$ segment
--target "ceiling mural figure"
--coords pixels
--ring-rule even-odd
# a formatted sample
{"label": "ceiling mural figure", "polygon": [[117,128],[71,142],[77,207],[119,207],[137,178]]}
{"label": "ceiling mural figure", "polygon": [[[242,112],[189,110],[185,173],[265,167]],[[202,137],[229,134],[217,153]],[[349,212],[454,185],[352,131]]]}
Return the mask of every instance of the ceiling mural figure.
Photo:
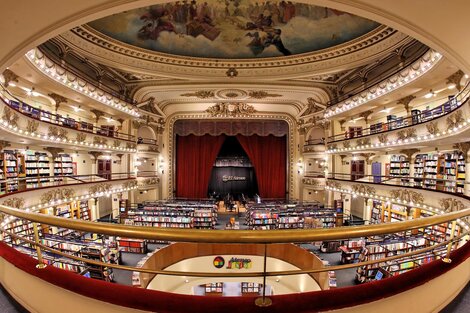
{"label": "ceiling mural figure", "polygon": [[100,32],[125,43],[154,51],[178,55],[206,58],[239,59],[279,57],[310,52],[335,46],[355,39],[377,28],[380,24],[351,14],[323,7],[289,1],[271,1],[259,2],[252,0],[221,0],[193,1],[182,0],[123,12],[91,22],[87,25]]}

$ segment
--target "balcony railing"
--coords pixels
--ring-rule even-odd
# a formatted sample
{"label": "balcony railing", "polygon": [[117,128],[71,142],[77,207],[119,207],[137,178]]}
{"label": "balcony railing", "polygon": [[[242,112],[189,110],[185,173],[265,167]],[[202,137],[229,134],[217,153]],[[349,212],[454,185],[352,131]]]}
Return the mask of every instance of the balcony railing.
{"label": "balcony railing", "polygon": [[38,109],[26,103],[12,95],[11,92],[1,85],[2,91],[0,94],[3,102],[14,110],[22,114],[39,121],[72,129],[83,132],[129,141],[134,142],[136,141],[135,136],[118,132],[118,131],[103,128],[95,126],[93,124],[81,121],[77,121],[73,118],[65,117],[59,114],[54,114],[48,111]]}
{"label": "balcony railing", "polygon": [[86,175],[47,176],[35,177],[12,178],[0,180],[0,195],[7,195],[20,192],[24,192],[36,190],[41,188],[64,187],[62,186],[102,182],[118,180],[135,179],[136,177],[135,173],[132,172],[128,173],[116,173],[101,175],[94,174]]}
{"label": "balcony railing", "polygon": [[400,117],[392,121],[374,124],[369,127],[358,131],[350,132],[346,131],[344,134],[340,134],[328,137],[328,143],[331,143],[345,140],[354,139],[396,130],[425,123],[450,114],[461,107],[464,104],[468,102],[470,91],[470,84],[467,84],[464,89],[457,94],[454,98],[443,100],[443,104],[440,105],[431,109],[427,109],[420,112],[417,112],[408,117]]}
{"label": "balcony railing", "polygon": [[[392,175],[367,175],[344,173],[328,173],[327,178],[346,181],[364,182],[387,185],[408,187],[448,193],[465,195],[465,185],[469,185],[470,183],[463,180],[454,180],[434,178]],[[304,176],[307,177],[315,178],[315,175]]]}

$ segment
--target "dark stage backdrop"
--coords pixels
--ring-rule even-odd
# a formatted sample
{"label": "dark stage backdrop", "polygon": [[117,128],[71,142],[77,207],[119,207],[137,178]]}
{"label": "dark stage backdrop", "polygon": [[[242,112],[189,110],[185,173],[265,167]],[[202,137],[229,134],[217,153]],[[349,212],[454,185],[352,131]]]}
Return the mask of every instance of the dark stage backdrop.
{"label": "dark stage backdrop", "polygon": [[[232,195],[235,195],[243,193],[245,196],[252,197],[257,193],[256,180],[253,167],[215,167],[213,168],[209,187],[209,192],[215,192],[220,195],[224,196],[229,193]],[[237,180],[236,179],[228,180],[226,179],[230,177],[234,178],[244,177],[246,180]]]}
{"label": "dark stage backdrop", "polygon": [[[206,198],[208,194],[209,181],[211,176],[211,171],[215,160],[226,137],[225,135],[215,136],[206,135],[200,136],[189,135],[185,136],[177,136],[176,155],[176,197],[181,198],[189,198],[193,199]],[[262,198],[285,199],[286,195],[286,164],[287,160],[286,143],[286,136],[278,137],[272,135],[264,136],[253,135],[249,136],[237,135],[236,137],[245,152],[248,156],[253,166],[256,176],[259,193]]]}

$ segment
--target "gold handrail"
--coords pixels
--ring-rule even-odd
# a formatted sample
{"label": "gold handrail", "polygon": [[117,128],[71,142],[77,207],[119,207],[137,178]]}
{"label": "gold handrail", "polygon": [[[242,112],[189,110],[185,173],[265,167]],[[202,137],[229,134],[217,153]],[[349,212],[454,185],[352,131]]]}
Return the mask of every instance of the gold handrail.
{"label": "gold handrail", "polygon": [[[330,266],[312,269],[287,270],[279,271],[253,272],[236,273],[192,272],[183,271],[165,270],[148,269],[137,267],[106,263],[85,258],[66,253],[48,246],[17,235],[5,230],[1,229],[1,231],[13,237],[52,253],[66,257],[73,260],[95,265],[117,269],[157,275],[179,276],[198,277],[254,277],[273,276],[284,276],[306,274],[312,274],[330,271],[336,271],[341,270],[391,261],[408,257],[426,252],[435,250],[446,245],[450,246],[469,234],[468,231],[452,239],[430,246],[404,253],[383,258],[349,264]],[[441,251],[445,255],[445,249]]]}
{"label": "gold handrail", "polygon": [[119,225],[76,220],[59,217],[49,216],[44,214],[29,212],[0,205],[0,212],[34,222],[81,231],[132,238],[167,241],[186,242],[221,243],[295,243],[344,239],[387,234],[426,227],[459,219],[470,215],[470,208],[450,213],[399,222],[359,226],[338,227],[327,229],[297,229],[264,231],[254,230],[220,230],[168,229],[140,226]]}

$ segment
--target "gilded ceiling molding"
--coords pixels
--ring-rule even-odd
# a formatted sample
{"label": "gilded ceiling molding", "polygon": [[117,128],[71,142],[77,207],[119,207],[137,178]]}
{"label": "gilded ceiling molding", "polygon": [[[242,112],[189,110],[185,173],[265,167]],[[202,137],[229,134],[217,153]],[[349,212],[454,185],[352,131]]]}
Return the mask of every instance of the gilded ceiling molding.
{"label": "gilded ceiling molding", "polygon": [[180,96],[185,97],[196,97],[200,99],[206,99],[215,97],[215,95],[214,91],[208,90],[199,90],[199,91],[188,93],[181,94]]}
{"label": "gilded ceiling molding", "polygon": [[[294,133],[296,123],[294,118],[288,114],[278,113],[258,113],[256,112],[250,115],[242,117],[241,120],[270,120],[285,121],[288,125],[287,145],[288,147],[287,159],[288,165],[288,173],[287,177],[289,198],[295,198],[294,193],[295,188],[294,169],[294,164],[296,148],[296,141]],[[168,198],[173,198],[174,178],[174,155],[176,154],[174,143],[176,136],[174,129],[175,122],[179,120],[207,120],[218,119],[218,117],[214,117],[206,113],[197,113],[193,114],[185,113],[178,113],[180,114],[175,114],[169,117],[168,122],[169,128],[167,132],[168,136],[166,140],[168,144],[167,148],[168,150],[168,161],[170,165],[168,169],[168,194]]]}
{"label": "gilded ceiling molding", "polygon": [[280,94],[272,94],[265,91],[249,91],[247,95],[251,98],[257,99],[261,99],[277,97],[282,97],[282,95]]}
{"label": "gilded ceiling molding", "polygon": [[157,72],[161,75],[167,74],[173,77],[187,77],[191,76],[210,77],[225,77],[230,78],[234,77],[235,70],[239,71],[238,77],[297,77],[316,71],[329,70],[350,64],[360,62],[364,63],[376,58],[379,53],[402,45],[412,39],[404,34],[385,26],[381,26],[367,34],[351,41],[334,47],[300,55],[257,59],[220,59],[196,58],[184,56],[176,56],[148,50],[126,44],[103,35],[89,27],[84,25],[60,35],[59,39],[79,52],[89,57],[93,56],[97,61],[105,61],[102,56],[106,55],[106,63],[121,64],[138,69],[143,73],[153,73]]}
{"label": "gilded ceiling molding", "polygon": [[424,198],[423,194],[411,190],[403,189],[397,189],[393,190],[389,191],[391,197],[395,199],[401,199],[399,200],[405,201],[409,203],[417,203],[421,204],[424,202]]}
{"label": "gilded ceiling molding", "polygon": [[208,108],[205,112],[207,112],[213,117],[243,117],[257,112],[252,105],[246,103],[240,102],[230,102],[226,103],[219,103],[212,106]]}

